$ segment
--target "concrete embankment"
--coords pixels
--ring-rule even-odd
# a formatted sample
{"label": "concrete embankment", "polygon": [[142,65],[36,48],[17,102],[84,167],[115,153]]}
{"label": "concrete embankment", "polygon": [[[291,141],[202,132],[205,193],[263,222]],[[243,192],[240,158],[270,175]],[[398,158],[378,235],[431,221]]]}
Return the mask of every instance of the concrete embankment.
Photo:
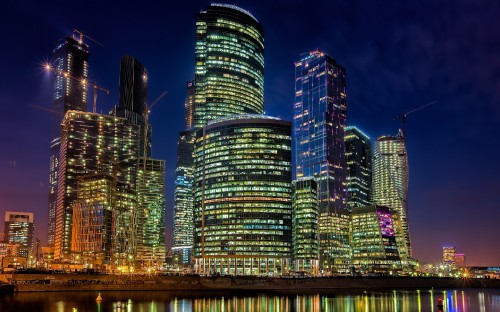
{"label": "concrete embankment", "polygon": [[329,292],[343,290],[410,289],[432,289],[481,288],[500,288],[500,280],[477,279],[437,278],[417,278],[401,277],[387,278],[383,277],[363,278],[350,277],[342,278],[277,278],[255,277],[210,277],[186,276],[106,275],[61,274],[15,274],[2,277],[16,286],[16,291],[22,292],[39,291],[77,291],[84,290],[95,291],[118,290],[142,290],[147,291],[151,290],[174,291],[209,291],[220,290],[224,291],[298,293],[308,293]]}

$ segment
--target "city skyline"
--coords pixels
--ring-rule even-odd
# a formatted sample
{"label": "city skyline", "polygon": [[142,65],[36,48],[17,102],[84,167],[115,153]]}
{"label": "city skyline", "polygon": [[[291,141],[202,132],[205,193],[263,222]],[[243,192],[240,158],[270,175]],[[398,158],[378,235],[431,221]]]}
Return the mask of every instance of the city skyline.
{"label": "city skyline", "polygon": [[[268,5],[239,2],[239,6],[249,10],[263,24],[266,40],[265,110],[267,114],[291,120],[293,105],[293,62],[299,59],[301,53],[319,48],[345,66],[347,71],[348,109],[347,125],[359,126],[373,139],[396,132],[401,123],[392,120],[393,116],[437,99],[439,103],[408,118],[408,152],[410,171],[410,224],[415,258],[426,261],[439,260],[442,242],[451,242],[467,254],[467,264],[498,264],[499,252],[491,249],[499,230],[493,224],[498,218],[498,165],[494,160],[500,145],[497,137],[481,138],[484,133],[495,133],[495,123],[499,121],[500,111],[493,105],[500,98],[494,87],[499,81],[488,68],[483,68],[477,59],[494,60],[491,47],[482,47],[489,39],[488,34],[468,33],[476,42],[477,51],[465,46],[458,36],[459,25],[449,19],[442,22],[451,29],[440,30],[435,13],[429,13],[421,6],[405,7],[398,5],[387,8],[380,18],[370,18],[357,27],[356,22],[367,16],[370,6],[339,4],[339,20],[332,23],[339,28],[315,34],[312,29],[323,25],[313,19],[320,16],[318,12],[307,18],[308,30],[299,32],[292,22],[298,15],[283,3],[278,16],[274,18]],[[56,12],[40,11],[48,14],[39,14],[35,3],[30,8],[8,7],[13,13],[7,22],[13,22],[15,16],[30,15],[43,31],[22,45],[29,53],[12,45],[12,51],[2,51],[2,59],[13,60],[7,67],[8,79],[2,75],[0,84],[2,141],[1,170],[5,173],[0,185],[3,202],[0,211],[29,211],[37,214],[36,237],[46,242],[50,114],[30,109],[28,104],[50,107],[52,91],[47,74],[42,73],[41,64],[48,59],[57,39],[71,34],[72,28],[80,28],[105,45],[101,47],[89,40],[89,76],[112,91],[110,96],[100,95],[97,103],[98,111],[106,112],[118,102],[118,84],[120,57],[126,53],[137,57],[149,71],[149,97],[153,99],[165,89],[170,94],[152,110],[151,121],[154,133],[153,152],[156,158],[166,159],[167,235],[172,233],[173,181],[175,169],[175,149],[178,132],[183,130],[185,85],[193,76],[194,16],[209,3],[198,2],[184,8],[177,8],[171,19],[145,19],[142,31],[155,26],[157,36],[165,36],[164,43],[156,45],[156,37],[142,36],[139,31],[111,36],[120,29],[105,24],[105,14],[97,11],[98,26],[92,26],[91,9],[85,9],[54,23]],[[473,74],[465,77],[458,69],[463,62],[472,66]],[[387,38],[367,30],[371,24],[378,25],[381,32],[387,31]],[[32,30],[29,25],[16,30],[16,36],[27,36]],[[474,231],[468,226],[472,222],[481,223],[484,232]],[[405,20],[396,13],[417,14],[414,19]],[[434,7],[439,12],[459,10],[454,7]],[[470,216],[471,211],[483,210],[487,215]],[[154,11],[156,7],[141,7],[144,12]],[[379,24],[385,15],[394,19]],[[478,149],[488,143],[488,153]],[[483,162],[493,164],[488,168],[480,167]],[[175,22],[187,28],[177,30]],[[285,36],[289,32],[295,32],[297,36]],[[480,106],[467,109],[467,104]]]}

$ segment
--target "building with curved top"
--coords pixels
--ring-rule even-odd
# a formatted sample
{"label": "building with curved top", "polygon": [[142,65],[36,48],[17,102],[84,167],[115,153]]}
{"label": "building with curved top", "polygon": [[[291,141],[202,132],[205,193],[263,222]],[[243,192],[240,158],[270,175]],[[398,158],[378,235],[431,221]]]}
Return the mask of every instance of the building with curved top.
{"label": "building with curved top", "polygon": [[263,29],[255,17],[245,10],[233,5],[220,4],[212,3],[206,10],[199,13],[196,18],[195,76],[195,86],[194,119],[195,128],[200,128],[204,126],[211,120],[221,117],[236,114],[262,114],[264,105],[264,44]]}
{"label": "building with curved top", "polygon": [[197,132],[194,147],[194,203],[195,238],[194,245],[195,270],[200,274],[275,275],[287,271],[290,265],[292,253],[292,210],[291,159],[291,123],[276,118],[259,115],[234,115],[211,122]]}

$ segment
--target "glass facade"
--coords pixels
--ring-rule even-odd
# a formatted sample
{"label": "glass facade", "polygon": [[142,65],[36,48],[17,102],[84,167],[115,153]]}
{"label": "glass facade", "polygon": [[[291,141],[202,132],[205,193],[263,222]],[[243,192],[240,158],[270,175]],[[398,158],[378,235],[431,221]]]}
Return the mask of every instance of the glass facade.
{"label": "glass facade", "polygon": [[336,63],[334,59],[320,51],[316,50],[306,54],[300,61],[295,63],[295,94],[293,130],[297,180],[304,177],[314,177],[318,183],[320,212],[319,221],[320,256],[322,268],[331,272],[345,272],[349,270],[349,212],[347,204],[347,168],[345,154],[345,144],[344,137],[346,113],[346,78],[345,69]]}
{"label": "glass facade", "polygon": [[292,253],[291,138],[291,123],[274,118],[257,115],[240,115],[220,119],[200,129],[196,135],[194,151],[194,193],[195,205],[194,209],[195,233],[194,255],[196,259],[195,269],[198,273],[207,274],[211,273],[256,275],[279,274],[289,269]]}
{"label": "glass facade", "polygon": [[196,18],[195,76],[194,125],[198,129],[204,126],[211,120],[221,117],[236,114],[262,114],[264,103],[264,48],[263,29],[257,20],[248,12],[233,5],[211,4],[206,11],[201,11]]}
{"label": "glass facade", "polygon": [[10,244],[16,244],[22,246],[19,250],[19,256],[25,257],[29,257],[33,249],[34,221],[34,214],[25,212],[17,212],[5,211],[4,236],[4,242]]}
{"label": "glass facade", "polygon": [[112,176],[117,176],[118,180],[135,188],[138,158],[138,127],[127,123],[126,119],[122,118],[92,113],[75,111],[68,111],[62,123],[62,132],[60,154],[60,163],[58,177],[57,206],[55,224],[55,259],[69,260],[72,238],[72,216],[74,203],[77,198],[77,181],[80,176],[97,173],[105,173]]}
{"label": "glass facade", "polygon": [[372,200],[374,204],[393,208],[399,215],[402,223],[404,243],[405,248],[400,247],[400,253],[401,257],[411,257],[411,248],[408,218],[408,205],[407,201],[408,193],[408,161],[405,140],[401,131],[395,136],[383,136],[377,139],[374,146],[372,163],[373,169],[372,183],[373,195]]}
{"label": "glass facade", "polygon": [[[86,86],[70,78],[73,77],[84,80],[88,78],[88,46],[85,44],[70,37],[66,37],[58,41],[58,46],[54,49],[51,62],[51,66],[55,69],[55,76],[52,109],[59,112],[63,115],[69,110],[87,111],[87,91]],[[49,187],[48,226],[48,242],[49,246],[53,246],[55,239],[55,224],[57,200],[59,157],[61,138],[61,116],[57,114],[52,114],[51,119],[51,133],[52,138],[50,146]],[[67,78],[64,73],[69,74]]]}
{"label": "glass facade", "polygon": [[319,245],[318,236],[319,232],[318,225],[319,208],[318,195],[318,186],[314,178],[304,178],[293,182],[293,220],[292,224],[293,232],[293,251],[294,267],[296,271],[308,272],[313,275],[319,274]]}
{"label": "glass facade", "polygon": [[369,205],[371,206],[353,207],[351,215],[352,266],[356,272],[352,273],[365,274],[375,273],[384,274],[395,274],[403,269],[398,249],[398,240],[402,239],[401,234],[401,225],[396,212],[389,208],[383,206]]}
{"label": "glass facade", "polygon": [[348,204],[350,208],[370,205],[371,187],[372,180],[371,169],[372,171],[371,164],[372,159],[371,150],[371,143],[370,138],[359,129],[353,126],[347,126],[345,136],[346,156],[348,175],[347,179],[348,183]]}

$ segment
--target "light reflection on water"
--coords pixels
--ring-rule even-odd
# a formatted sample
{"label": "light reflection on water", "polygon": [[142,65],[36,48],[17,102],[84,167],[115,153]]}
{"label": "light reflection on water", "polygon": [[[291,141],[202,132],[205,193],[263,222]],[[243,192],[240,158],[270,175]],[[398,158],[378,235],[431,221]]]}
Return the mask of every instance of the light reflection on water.
{"label": "light reflection on water", "polygon": [[22,293],[0,298],[0,311],[48,311],[60,312],[67,311],[130,312],[134,311],[155,312],[172,311],[177,312],[200,311],[243,312],[264,311],[276,312],[287,311],[365,311],[379,311],[438,312],[437,302],[440,297],[443,303],[443,311],[452,312],[500,311],[500,289],[460,289],[456,290],[432,290],[353,292],[331,293],[323,295],[239,295],[217,294],[207,295],[202,293],[192,294],[184,292],[139,292],[115,291],[101,292],[103,300],[99,303],[95,301],[95,292]]}

